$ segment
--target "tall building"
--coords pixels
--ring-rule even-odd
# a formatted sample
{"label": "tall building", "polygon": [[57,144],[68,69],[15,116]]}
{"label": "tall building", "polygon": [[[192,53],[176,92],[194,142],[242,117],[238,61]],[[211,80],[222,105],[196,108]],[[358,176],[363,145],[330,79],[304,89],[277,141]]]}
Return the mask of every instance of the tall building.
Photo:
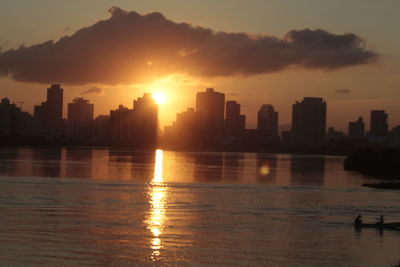
{"label": "tall building", "polygon": [[62,117],[63,105],[63,90],[59,84],[52,84],[50,88],[47,89],[47,98],[46,102],[42,102],[41,106],[35,106],[34,110],[35,112],[35,116],[39,119],[40,123],[40,127],[42,131],[42,135],[47,137],[51,137],[58,136],[62,134],[63,119]]}
{"label": "tall building", "polygon": [[306,97],[300,102],[297,101],[294,105],[293,103],[292,112],[292,128],[291,133],[292,143],[295,145],[318,146],[323,144],[325,140],[326,122],[326,102],[321,98],[310,97]]}
{"label": "tall building", "polygon": [[177,113],[176,117],[176,121],[171,125],[165,127],[164,132],[164,140],[167,145],[171,145],[175,148],[182,149],[193,148],[197,148],[198,144],[197,135],[199,126],[197,122],[197,114],[193,108],[189,108],[183,112]]}
{"label": "tall building", "polygon": [[112,110],[110,113],[110,124],[111,132],[110,130],[111,141],[114,145],[139,147],[144,148],[152,148],[156,146],[158,134],[158,106],[150,94],[147,93],[133,102],[133,109],[129,109],[121,105],[117,110]]}
{"label": "tall building", "polygon": [[69,136],[78,137],[88,137],[91,133],[94,115],[94,105],[89,103],[89,100],[81,98],[75,98],[72,103],[68,103],[68,109],[67,113],[68,113],[67,119],[68,127],[68,132]]}
{"label": "tall building", "polygon": [[388,116],[386,112],[383,110],[373,110],[371,112],[370,131],[370,135],[379,137],[386,136],[388,131],[388,125],[387,120]]}
{"label": "tall building", "polygon": [[244,135],[245,129],[245,116],[240,114],[240,104],[239,104],[235,101],[227,101],[226,104],[226,109],[225,130],[225,138],[232,139],[236,139]]}
{"label": "tall building", "polygon": [[137,140],[138,145],[143,145],[147,147],[151,146],[155,146],[157,144],[157,140],[159,128],[158,123],[158,106],[151,94],[145,92],[144,96],[134,100],[133,105],[134,127],[134,133],[133,133],[135,140]]}
{"label": "tall building", "polygon": [[349,122],[348,127],[348,133],[349,137],[357,138],[361,138],[364,137],[365,133],[365,125],[362,117],[359,117],[357,121],[351,122]]}
{"label": "tall building", "polygon": [[267,104],[263,104],[260,108],[257,114],[257,129],[259,133],[263,136],[270,137],[276,137],[278,134],[278,112],[275,111],[273,105]]}
{"label": "tall building", "polygon": [[7,138],[24,137],[28,136],[32,134],[33,126],[33,121],[31,115],[27,112],[22,111],[21,109],[14,104],[11,104],[8,98],[3,98],[0,103],[0,138]]}
{"label": "tall building", "polygon": [[219,92],[215,92],[213,88],[207,88],[206,92],[198,92],[196,96],[196,112],[198,116],[199,132],[199,139],[204,145],[209,146],[215,146],[221,144],[223,136],[224,122],[225,95]]}
{"label": "tall building", "polygon": [[123,145],[132,145],[133,140],[132,135],[133,129],[133,121],[132,110],[128,109],[129,108],[122,106],[124,105],[119,105],[118,109],[110,111],[109,121],[110,129],[110,142],[114,145],[122,146]]}

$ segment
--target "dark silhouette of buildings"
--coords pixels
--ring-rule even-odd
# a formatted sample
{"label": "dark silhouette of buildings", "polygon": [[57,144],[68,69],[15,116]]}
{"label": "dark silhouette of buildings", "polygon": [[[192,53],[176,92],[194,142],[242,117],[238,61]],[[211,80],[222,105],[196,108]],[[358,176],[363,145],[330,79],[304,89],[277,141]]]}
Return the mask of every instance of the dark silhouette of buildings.
{"label": "dark silhouette of buildings", "polygon": [[260,108],[257,114],[257,129],[260,135],[270,140],[277,137],[278,135],[278,112],[275,111],[273,105],[267,104],[263,104]]}
{"label": "dark silhouette of buildings", "polygon": [[134,101],[133,105],[134,127],[133,137],[136,139],[138,144],[143,144],[146,146],[155,146],[157,143],[157,139],[159,130],[158,121],[158,106],[150,93],[145,93],[143,96]]}
{"label": "dark silhouette of buildings", "polygon": [[339,131],[336,131],[334,127],[329,127],[326,135],[326,141],[328,141],[328,142],[335,139],[340,139],[344,137],[344,136],[343,132]]}
{"label": "dark silhouette of buildings", "polygon": [[357,121],[353,122],[349,122],[348,127],[348,133],[349,137],[356,138],[363,138],[365,135],[365,125],[362,117],[359,117]]}
{"label": "dark silhouette of buildings", "polygon": [[72,103],[68,103],[68,109],[67,114],[68,112],[67,122],[68,136],[76,138],[85,138],[89,137],[92,133],[93,122],[94,114],[94,105],[89,103],[89,101],[82,98],[75,98]]}
{"label": "dark silhouette of buildings", "polygon": [[325,140],[326,122],[326,102],[321,98],[309,97],[305,97],[301,102],[297,102],[293,104],[292,115],[292,130],[291,132],[292,144],[296,146],[322,146]]}
{"label": "dark silhouette of buildings", "polygon": [[63,120],[62,116],[63,108],[63,90],[59,84],[52,84],[50,88],[47,89],[47,100],[39,105],[34,107],[34,116],[38,119],[41,131],[41,135],[45,137],[51,138],[63,135],[62,134]]}
{"label": "dark silhouette of buildings", "polygon": [[133,102],[133,109],[129,109],[121,105],[120,105],[118,109],[110,111],[111,143],[119,146],[126,145],[138,147],[147,147],[145,148],[155,147],[157,142],[158,126],[158,107],[151,95],[147,93]]}
{"label": "dark silhouette of buildings", "polygon": [[106,145],[109,143],[110,129],[110,116],[108,115],[99,115],[94,119],[93,124],[93,140],[94,144],[102,145]]}
{"label": "dark silhouette of buildings", "polygon": [[386,112],[383,110],[372,110],[371,112],[370,131],[369,133],[371,136],[382,137],[386,136],[388,132],[388,125],[387,120],[388,116]]}
{"label": "dark silhouette of buildings", "polygon": [[172,125],[165,127],[164,134],[163,143],[170,147],[178,149],[208,149],[206,150],[221,149],[223,146],[236,144],[241,142],[245,135],[245,115],[240,114],[240,104],[235,101],[227,101],[226,106],[226,116],[225,113],[225,95],[219,92],[215,92],[213,88],[207,88],[206,92],[199,92],[196,96],[196,109],[190,108],[183,112],[176,115],[176,120]]}
{"label": "dark silhouette of buildings", "polygon": [[63,90],[59,84],[53,84],[47,91],[47,101],[35,106],[33,117],[5,98],[0,101],[0,144],[84,145],[121,146],[140,149],[152,149],[157,145],[170,149],[269,152],[278,153],[324,153],[343,154],[368,145],[376,147],[400,147],[400,126],[395,127],[388,133],[387,113],[383,110],[371,110],[371,130],[365,138],[365,127],[362,117],[353,122],[349,122],[348,137],[331,126],[326,134],[326,103],[322,98],[306,97],[300,102],[293,103],[292,118],[292,125],[287,125],[281,139],[278,135],[278,113],[271,104],[263,104],[257,114],[257,129],[245,129],[245,115],[240,114],[241,105],[236,101],[227,101],[225,106],[225,95],[210,88],[196,94],[196,108],[189,108],[185,111],[177,114],[176,120],[172,125],[165,127],[162,142],[159,142],[158,107],[151,94],[147,93],[133,101],[132,109],[120,105],[117,110],[111,110],[109,115],[101,115],[94,119],[94,105],[82,98],[76,98],[68,104],[67,121],[62,118]]}
{"label": "dark silhouette of buildings", "polygon": [[243,137],[245,132],[245,115],[241,115],[240,112],[240,104],[239,104],[235,101],[227,101],[226,104],[226,109],[225,130],[225,138],[228,140],[236,140]]}
{"label": "dark silhouette of buildings", "polygon": [[197,119],[197,114],[193,108],[188,108],[187,110],[176,115],[176,121],[171,125],[165,127],[164,132],[164,138],[165,142],[175,148],[180,149],[196,148],[200,146],[198,139],[198,129],[199,125]]}
{"label": "dark silhouette of buildings", "polygon": [[32,134],[33,130],[33,123],[31,115],[29,113],[21,111],[21,109],[14,104],[11,104],[8,98],[3,98],[0,103],[0,138],[9,138],[13,137],[20,138],[24,138]]}
{"label": "dark silhouette of buildings", "polygon": [[225,95],[219,92],[215,92],[213,88],[207,88],[206,92],[198,92],[196,96],[196,108],[197,118],[198,122],[201,127],[199,127],[199,140],[206,146],[217,146],[223,141],[224,123],[225,101]]}

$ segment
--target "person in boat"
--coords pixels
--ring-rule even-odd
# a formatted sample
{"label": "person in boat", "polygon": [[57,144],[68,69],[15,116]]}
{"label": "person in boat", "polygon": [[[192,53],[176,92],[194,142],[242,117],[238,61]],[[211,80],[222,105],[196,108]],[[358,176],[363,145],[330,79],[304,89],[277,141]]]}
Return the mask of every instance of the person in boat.
{"label": "person in boat", "polygon": [[381,216],[375,219],[377,219],[377,224],[384,224],[384,219],[383,215],[379,215]]}
{"label": "person in boat", "polygon": [[360,214],[355,218],[354,223],[356,225],[361,225],[362,223],[362,215]]}

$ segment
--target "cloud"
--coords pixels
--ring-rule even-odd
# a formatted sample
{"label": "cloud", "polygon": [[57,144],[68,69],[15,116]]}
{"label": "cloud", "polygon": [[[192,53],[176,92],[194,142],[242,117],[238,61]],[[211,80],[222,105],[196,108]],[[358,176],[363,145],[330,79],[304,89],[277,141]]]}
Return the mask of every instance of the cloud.
{"label": "cloud", "polygon": [[88,89],[82,92],[81,91],[81,95],[103,95],[105,94],[105,90],[102,88],[96,87],[92,87]]}
{"label": "cloud", "polygon": [[339,89],[335,90],[335,93],[338,94],[347,94],[351,93],[351,90],[347,89]]}
{"label": "cloud", "polygon": [[79,30],[70,36],[65,36],[56,42],[50,41],[28,47],[22,46],[17,49],[0,53],[0,75],[8,76],[15,80],[42,83],[58,82],[72,84],[86,84],[90,83],[107,84],[135,84],[177,73],[201,77],[213,77],[243,75],[252,75],[276,72],[292,67],[326,70],[333,70],[345,67],[371,63],[377,59],[378,55],[366,47],[365,41],[353,33],[333,34],[323,30],[313,30],[307,29],[290,31],[282,38],[265,35],[255,36],[245,33],[216,32],[210,29],[185,23],[177,23],[167,19],[160,13],[156,12],[144,15],[133,12],[129,12],[113,6],[110,10],[111,17]]}

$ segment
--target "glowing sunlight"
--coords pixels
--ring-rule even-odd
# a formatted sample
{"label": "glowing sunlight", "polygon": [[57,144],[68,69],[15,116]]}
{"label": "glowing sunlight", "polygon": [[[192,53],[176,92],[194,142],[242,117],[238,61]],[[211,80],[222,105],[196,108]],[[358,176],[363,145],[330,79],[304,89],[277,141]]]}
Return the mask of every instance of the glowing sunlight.
{"label": "glowing sunlight", "polygon": [[155,101],[158,105],[165,104],[165,103],[167,99],[166,93],[158,91],[160,92],[156,92],[152,93],[152,96]]}
{"label": "glowing sunlight", "polygon": [[166,203],[166,198],[167,188],[162,184],[163,180],[163,151],[157,148],[155,158],[154,174],[153,179],[151,183],[149,192],[150,196],[150,212],[149,217],[146,222],[148,228],[151,232],[152,235],[151,244],[152,253],[151,260],[156,261],[162,247],[161,236],[165,219]]}

